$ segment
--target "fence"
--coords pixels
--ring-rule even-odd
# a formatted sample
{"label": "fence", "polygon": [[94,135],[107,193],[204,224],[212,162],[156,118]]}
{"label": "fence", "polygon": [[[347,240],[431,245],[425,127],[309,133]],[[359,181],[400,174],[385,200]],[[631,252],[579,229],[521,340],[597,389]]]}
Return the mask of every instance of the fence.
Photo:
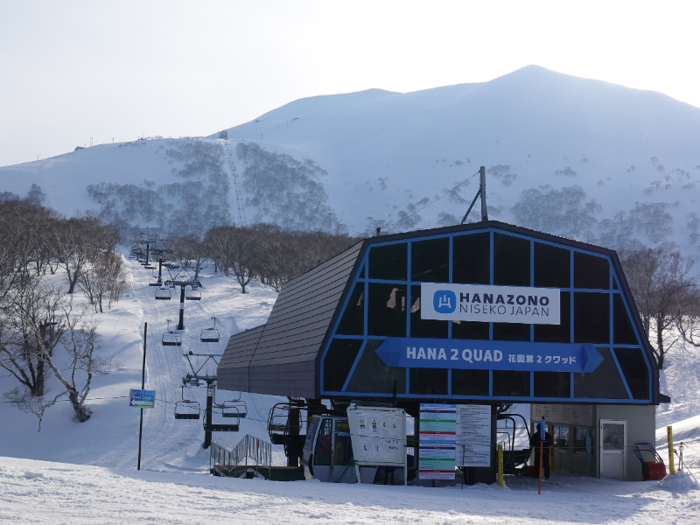
{"label": "fence", "polygon": [[214,442],[211,444],[210,455],[210,470],[214,473],[224,476],[238,477],[246,474],[250,466],[255,468],[255,472],[259,474],[259,469],[265,469],[266,477],[271,470],[272,458],[272,446],[270,443],[248,434],[230,451]]}

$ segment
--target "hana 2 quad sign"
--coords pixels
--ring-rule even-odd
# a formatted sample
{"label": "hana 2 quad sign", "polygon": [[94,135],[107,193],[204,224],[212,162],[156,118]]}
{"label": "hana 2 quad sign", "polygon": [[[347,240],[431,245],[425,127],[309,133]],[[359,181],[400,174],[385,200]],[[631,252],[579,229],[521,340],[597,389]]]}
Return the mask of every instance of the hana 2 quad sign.
{"label": "hana 2 quad sign", "polygon": [[541,343],[506,341],[459,340],[401,338],[389,337],[374,352],[388,367],[494,370],[563,372],[588,373],[593,372],[604,359],[592,344],[576,343]]}
{"label": "hana 2 quad sign", "polygon": [[453,320],[554,325],[560,325],[560,290],[548,288],[515,287],[484,285],[469,285],[442,283],[421,283],[421,319]]}

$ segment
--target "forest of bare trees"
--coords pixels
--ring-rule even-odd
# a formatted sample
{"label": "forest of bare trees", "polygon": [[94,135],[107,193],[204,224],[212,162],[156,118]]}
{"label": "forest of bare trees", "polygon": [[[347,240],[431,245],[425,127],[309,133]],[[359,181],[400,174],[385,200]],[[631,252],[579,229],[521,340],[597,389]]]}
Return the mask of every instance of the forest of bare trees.
{"label": "forest of bare trees", "polygon": [[[113,251],[119,240],[116,230],[93,216],[80,216],[67,219],[29,199],[7,199],[0,203],[0,370],[18,380],[19,387],[3,394],[21,410],[36,414],[40,422],[45,410],[65,394],[73,408],[76,419],[86,421],[90,416],[90,410],[85,404],[93,376],[103,371],[105,363],[99,355],[97,323],[88,311],[101,312],[119,298],[125,287],[125,260]],[[64,388],[47,397],[46,380],[51,374]],[[74,295],[77,289],[82,290],[90,304],[78,308]]]}

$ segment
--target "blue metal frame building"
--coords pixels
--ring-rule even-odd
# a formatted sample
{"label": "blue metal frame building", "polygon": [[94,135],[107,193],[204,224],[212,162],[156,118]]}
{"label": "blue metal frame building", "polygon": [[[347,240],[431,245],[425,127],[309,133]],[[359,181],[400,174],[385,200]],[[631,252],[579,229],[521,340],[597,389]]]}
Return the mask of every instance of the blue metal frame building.
{"label": "blue metal frame building", "polygon": [[[430,401],[493,404],[514,402],[655,405],[660,402],[657,365],[643,330],[618,259],[614,251],[494,221],[368,238],[284,286],[267,323],[232,337],[219,367],[219,388],[268,394],[341,400],[394,400],[400,404]],[[437,369],[387,367],[375,352],[386,339],[395,338],[435,338],[447,341],[517,341],[531,343],[578,343],[594,345],[604,359],[592,373],[503,371],[496,365],[490,370]],[[561,296],[561,324],[556,326],[471,321],[467,322],[420,319],[420,284],[437,282],[560,289]]]}
{"label": "blue metal frame building", "polygon": [[[497,222],[492,221],[468,226],[421,231],[366,240],[336,318],[319,355],[317,383],[319,398],[391,398],[417,400],[442,400],[446,402],[525,402],[647,404],[659,404],[658,370],[650,347],[645,337],[617,256],[613,251]],[[593,343],[605,360],[592,374],[568,373],[570,377],[557,380],[569,385],[563,393],[561,388],[553,395],[537,391],[538,372],[530,371],[525,393],[521,381],[516,395],[499,387],[500,372],[491,369],[480,382],[482,392],[462,387],[465,380],[461,371],[446,369],[444,374],[428,373],[445,385],[428,393],[420,393],[427,379],[409,369],[390,370],[372,354],[387,337],[425,337],[426,322],[416,315],[420,309],[420,284],[437,280],[441,282],[559,288],[562,295],[562,329],[554,330],[531,324],[512,329],[493,322],[471,327],[472,339],[538,342]],[[372,303],[373,295],[389,289],[402,296],[401,314],[406,317],[399,332],[383,329],[371,320],[377,309]],[[464,340],[462,323],[428,320],[430,337]],[[472,267],[482,266],[478,275],[466,276],[458,261],[469,244],[480,246],[474,256],[482,259]],[[355,377],[356,372],[366,377],[368,369],[382,369],[382,378],[375,379],[385,387],[366,388],[367,381]],[[392,251],[394,255],[393,275],[388,278],[379,260]],[[432,269],[424,271],[426,257],[442,263],[442,278]],[[522,268],[513,276],[504,257]],[[356,319],[361,312],[362,321],[347,329],[354,310]],[[348,360],[335,356],[340,353],[354,355],[349,367]],[[522,271],[523,259],[527,261],[527,272]],[[433,249],[425,246],[432,241]]]}

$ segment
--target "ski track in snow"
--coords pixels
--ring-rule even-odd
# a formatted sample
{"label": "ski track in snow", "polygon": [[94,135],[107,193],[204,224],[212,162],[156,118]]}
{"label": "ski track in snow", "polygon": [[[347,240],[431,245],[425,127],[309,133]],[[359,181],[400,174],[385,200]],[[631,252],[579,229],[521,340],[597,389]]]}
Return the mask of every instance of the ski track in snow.
{"label": "ski track in snow", "polygon": [[[134,261],[129,261],[134,275],[133,290],[145,313],[139,328],[143,336],[143,321],[148,322],[146,389],[156,389],[157,402],[155,408],[144,410],[144,432],[141,464],[144,469],[177,471],[209,472],[208,452],[200,448],[204,435],[202,427],[203,417],[199,420],[174,420],[175,402],[181,399],[182,374],[188,372],[189,364],[182,354],[191,351],[195,353],[222,353],[231,334],[241,331],[231,312],[217,309],[214,298],[208,296],[207,280],[221,280],[222,276],[213,278],[209,272],[200,277],[204,287],[201,301],[185,300],[184,325],[181,347],[162,347],[162,334],[167,331],[167,319],[171,319],[171,327],[177,325],[179,313],[179,287],[172,291],[172,300],[154,300],[156,287],[148,286],[150,273]],[[248,409],[248,417],[240,420],[241,428],[238,433],[214,433],[213,440],[231,448],[247,433],[267,439],[266,419],[269,406],[281,399],[271,396],[253,396],[243,393]],[[137,461],[138,437],[137,433],[115,449],[90,463],[113,468],[131,468]],[[199,330],[212,326],[212,316],[217,316],[216,326],[220,332],[221,344],[204,344],[199,341]],[[186,389],[185,398],[198,400],[203,411],[206,406],[206,384]],[[273,460],[283,462],[282,447],[274,447]],[[233,393],[221,390],[217,395],[217,401],[231,398]],[[216,371],[211,361],[204,370]],[[205,358],[192,358],[195,366]],[[214,422],[221,418],[214,409]],[[230,306],[229,300],[221,303]]]}

